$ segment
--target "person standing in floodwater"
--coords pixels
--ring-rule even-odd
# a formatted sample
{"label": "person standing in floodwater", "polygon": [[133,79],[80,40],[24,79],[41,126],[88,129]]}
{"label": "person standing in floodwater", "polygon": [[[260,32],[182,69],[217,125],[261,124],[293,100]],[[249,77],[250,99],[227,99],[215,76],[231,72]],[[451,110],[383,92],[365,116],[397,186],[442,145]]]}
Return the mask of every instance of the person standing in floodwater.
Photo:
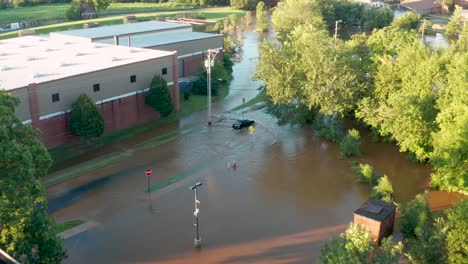
{"label": "person standing in floodwater", "polygon": [[237,164],[236,160],[233,160],[232,166],[234,170],[236,169],[237,165]]}

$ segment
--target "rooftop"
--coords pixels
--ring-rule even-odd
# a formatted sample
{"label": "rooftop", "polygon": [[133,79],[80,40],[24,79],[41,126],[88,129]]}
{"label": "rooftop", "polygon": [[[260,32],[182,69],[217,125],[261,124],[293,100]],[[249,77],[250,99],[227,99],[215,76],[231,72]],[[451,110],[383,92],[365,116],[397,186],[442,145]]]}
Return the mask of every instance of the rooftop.
{"label": "rooftop", "polygon": [[438,7],[442,6],[433,0],[412,0],[410,1],[401,2],[401,5],[412,10],[423,10]]}
{"label": "rooftop", "polygon": [[42,83],[82,74],[106,69],[163,57],[170,56],[174,53],[166,51],[109,45],[100,43],[76,42],[59,39],[35,36],[26,36],[4,40],[0,40],[0,88],[8,91],[18,88],[24,87],[31,83]]}
{"label": "rooftop", "polygon": [[[138,47],[143,48],[152,47],[174,43],[189,41],[201,39],[214,38],[219,37],[223,35],[209,33],[193,32],[186,32],[182,33],[178,32],[163,32],[156,35],[144,37],[132,38],[130,39],[132,47]],[[128,38],[123,37],[119,41],[119,45],[124,46],[128,46]]]}
{"label": "rooftop", "polygon": [[51,33],[51,35],[57,34],[60,35],[65,35],[76,36],[90,39],[109,38],[116,35],[140,34],[144,33],[162,31],[185,28],[191,28],[191,25],[174,23],[163,22],[157,21],[147,21],[145,22],[141,22],[135,23],[114,25],[83,29],[79,29],[59,32]]}
{"label": "rooftop", "polygon": [[365,217],[379,221],[382,221],[390,215],[396,208],[395,204],[385,202],[377,199],[369,199],[361,205],[361,207],[357,209],[354,213]]}

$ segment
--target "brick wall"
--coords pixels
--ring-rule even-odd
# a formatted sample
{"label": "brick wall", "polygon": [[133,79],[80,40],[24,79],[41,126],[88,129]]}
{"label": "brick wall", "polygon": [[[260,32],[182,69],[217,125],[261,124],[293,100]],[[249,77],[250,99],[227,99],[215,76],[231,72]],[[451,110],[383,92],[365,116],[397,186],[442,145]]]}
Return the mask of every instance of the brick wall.
{"label": "brick wall", "polygon": [[[138,94],[97,105],[98,109],[101,113],[105,122],[105,133],[110,132],[159,118],[161,116],[154,109],[145,104],[144,99],[147,93],[140,93]],[[33,119],[32,126],[42,131],[41,139],[47,148],[51,148],[77,141],[79,138],[70,134],[69,132],[70,113],[57,116],[43,120]],[[176,85],[172,85],[168,87],[173,97],[175,109],[178,109],[178,89]],[[33,87],[29,96],[34,96]],[[33,106],[31,112],[37,111]],[[29,103],[34,106],[34,101]]]}

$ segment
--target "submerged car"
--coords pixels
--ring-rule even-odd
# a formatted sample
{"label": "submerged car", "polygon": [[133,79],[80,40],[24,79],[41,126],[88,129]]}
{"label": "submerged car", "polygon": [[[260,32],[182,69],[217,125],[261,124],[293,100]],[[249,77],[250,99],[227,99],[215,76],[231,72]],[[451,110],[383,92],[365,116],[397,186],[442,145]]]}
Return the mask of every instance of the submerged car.
{"label": "submerged car", "polygon": [[242,119],[238,119],[240,120],[236,120],[232,126],[232,128],[237,129],[241,129],[245,127],[248,127],[255,124],[255,122],[254,120]]}

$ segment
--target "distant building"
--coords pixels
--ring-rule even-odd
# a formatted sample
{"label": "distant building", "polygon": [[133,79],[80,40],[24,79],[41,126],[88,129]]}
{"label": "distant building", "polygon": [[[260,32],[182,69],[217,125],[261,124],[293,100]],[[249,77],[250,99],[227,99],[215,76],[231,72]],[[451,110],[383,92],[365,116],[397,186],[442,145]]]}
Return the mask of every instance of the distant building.
{"label": "distant building", "polygon": [[42,139],[46,147],[50,148],[77,140],[69,132],[69,122],[71,106],[81,93],[85,93],[93,99],[105,120],[105,131],[108,132],[151,120],[159,117],[159,113],[144,103],[144,97],[150,87],[151,81],[155,74],[159,74],[166,79],[175,107],[175,111],[179,111],[179,98],[177,64],[177,52],[137,48],[131,48],[105,44],[79,41],[73,38],[65,39],[31,36],[0,40],[0,87],[21,100],[20,104],[15,111],[16,115],[25,123],[31,123],[33,127],[40,129],[42,133]]}
{"label": "distant building", "polygon": [[402,6],[406,8],[419,15],[423,15],[435,13],[441,13],[443,9],[441,5],[434,0],[409,0],[405,1],[401,1],[401,6]]}
{"label": "distant building", "polygon": [[59,32],[55,32],[50,34],[52,38],[69,39],[75,39],[78,41],[92,42],[153,49],[178,52],[178,71],[179,77],[185,77],[195,74],[198,70],[204,59],[204,53],[209,49],[220,50],[217,56],[218,60],[223,58],[223,36],[219,34],[197,32],[193,32],[192,24],[182,24],[157,21],[142,22],[100,27],[89,29],[81,29]]}

